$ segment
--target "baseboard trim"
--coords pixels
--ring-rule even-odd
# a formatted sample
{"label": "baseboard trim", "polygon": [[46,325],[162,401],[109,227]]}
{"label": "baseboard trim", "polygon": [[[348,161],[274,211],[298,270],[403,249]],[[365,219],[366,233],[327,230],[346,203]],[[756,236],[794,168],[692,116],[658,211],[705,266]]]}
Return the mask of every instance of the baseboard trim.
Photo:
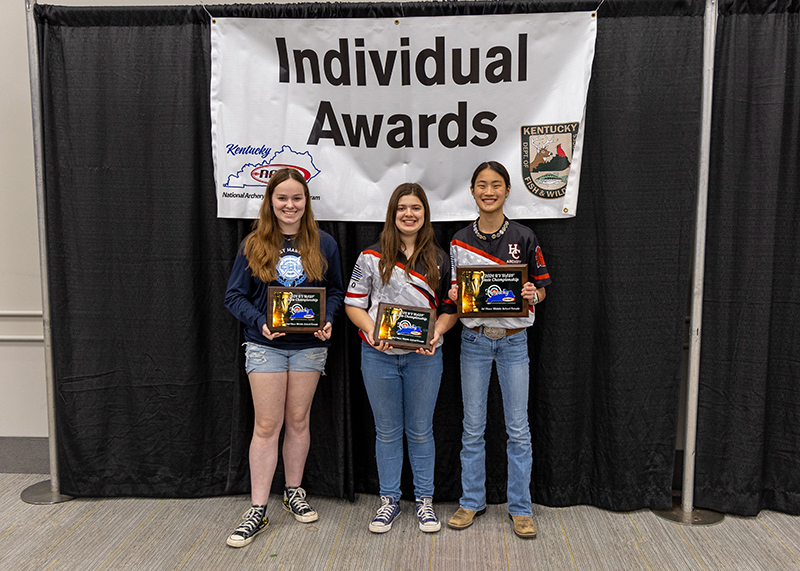
{"label": "baseboard trim", "polygon": [[0,473],[45,474],[50,474],[49,457],[49,446],[47,437],[0,437]]}

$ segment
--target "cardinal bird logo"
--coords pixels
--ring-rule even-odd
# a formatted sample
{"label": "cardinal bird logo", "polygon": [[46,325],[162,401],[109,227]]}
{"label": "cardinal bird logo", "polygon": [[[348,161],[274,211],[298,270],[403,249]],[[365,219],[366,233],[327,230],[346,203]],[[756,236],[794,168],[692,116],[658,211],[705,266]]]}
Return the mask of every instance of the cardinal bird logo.
{"label": "cardinal bird logo", "polygon": [[521,156],[522,176],[527,189],[538,198],[553,199],[561,198],[565,195],[579,123],[569,123],[529,126],[522,127]]}

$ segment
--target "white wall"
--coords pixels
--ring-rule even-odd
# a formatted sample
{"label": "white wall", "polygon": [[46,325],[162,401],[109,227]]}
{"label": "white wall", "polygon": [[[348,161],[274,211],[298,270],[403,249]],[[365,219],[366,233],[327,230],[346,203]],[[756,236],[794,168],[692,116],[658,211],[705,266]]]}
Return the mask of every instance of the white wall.
{"label": "white wall", "polygon": [[[32,311],[41,312],[41,285],[39,267],[37,215],[25,10],[24,0],[3,0],[5,17],[0,20],[0,135],[0,338],[8,336],[43,336],[42,317],[8,317],[9,312]],[[0,341],[0,436],[47,436],[44,352],[43,342],[22,342]]]}
{"label": "white wall", "polygon": [[[44,342],[6,341],[2,337],[43,336],[42,316],[10,317],[8,313],[41,312],[42,307],[39,262],[38,229],[27,38],[26,0],[0,0],[4,15],[0,20],[0,146],[0,437],[39,437],[48,436],[44,355]],[[50,0],[46,3],[66,6],[193,5],[197,3],[186,0]],[[207,2],[212,5],[225,2]]]}
{"label": "white wall", "polygon": [[[25,0],[2,0],[3,16],[0,20],[0,141],[0,437],[41,437],[48,436],[44,355],[43,341],[7,341],[4,337],[39,337],[43,336],[41,288],[39,265],[38,224],[36,197]],[[54,0],[48,3],[71,6],[90,5],[188,5],[194,2],[175,0],[108,0],[97,2],[74,0]],[[8,315],[36,311],[38,316]]]}

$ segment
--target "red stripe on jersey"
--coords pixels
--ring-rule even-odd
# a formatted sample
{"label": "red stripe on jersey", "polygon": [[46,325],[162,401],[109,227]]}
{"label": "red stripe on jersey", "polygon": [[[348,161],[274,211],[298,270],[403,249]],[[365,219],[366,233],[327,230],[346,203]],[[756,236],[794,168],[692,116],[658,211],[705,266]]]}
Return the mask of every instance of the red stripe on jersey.
{"label": "red stripe on jersey", "polygon": [[549,273],[547,273],[542,275],[536,276],[532,275],[529,277],[533,280],[539,280],[550,279],[550,277]]}
{"label": "red stripe on jersey", "polygon": [[353,298],[363,298],[368,296],[370,294],[359,294],[348,292],[346,293],[346,297]]}
{"label": "red stripe on jersey", "polygon": [[[416,277],[424,282],[425,281],[425,277],[419,273],[413,270],[409,270],[409,274]],[[381,254],[379,252],[372,250],[366,250],[362,253],[372,255],[378,258],[381,258]],[[395,265],[402,270],[405,271],[405,266],[401,263],[397,262]]]}
{"label": "red stripe on jersey", "polygon": [[[409,275],[416,277],[424,282],[426,281],[424,276],[421,274],[413,270],[409,270]],[[404,271],[405,271],[405,267],[403,263],[398,262],[394,265],[400,269]]]}
{"label": "red stripe on jersey", "polygon": [[508,265],[504,261],[491,255],[480,249],[469,245],[465,243],[458,240],[453,240],[451,244],[469,251],[485,258],[497,264]]}

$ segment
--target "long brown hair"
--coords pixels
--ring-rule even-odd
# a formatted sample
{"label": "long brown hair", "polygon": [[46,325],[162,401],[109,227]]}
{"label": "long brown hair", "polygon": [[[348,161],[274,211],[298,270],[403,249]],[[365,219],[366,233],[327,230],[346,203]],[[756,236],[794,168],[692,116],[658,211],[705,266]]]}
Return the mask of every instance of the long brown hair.
{"label": "long brown hair", "polygon": [[424,222],[416,237],[414,250],[405,267],[406,276],[410,279],[410,272],[419,260],[425,269],[425,280],[432,289],[436,290],[440,277],[438,247],[430,218],[430,210],[425,191],[418,183],[403,183],[395,189],[389,201],[384,227],[380,236],[382,251],[379,267],[380,276],[383,284],[388,283],[402,245],[400,234],[396,224],[396,217],[399,201],[403,196],[412,195],[420,199],[424,209]]}
{"label": "long brown hair", "polygon": [[310,281],[322,281],[328,264],[320,249],[320,234],[311,207],[311,200],[308,186],[302,175],[296,169],[284,168],[275,172],[270,179],[259,210],[259,218],[253,222],[253,231],[247,236],[244,246],[244,253],[252,274],[266,284],[276,279],[276,268],[285,239],[273,210],[271,200],[277,186],[283,182],[292,179],[300,183],[304,190],[306,204],[298,232],[290,238],[293,247],[299,252],[302,265]]}

